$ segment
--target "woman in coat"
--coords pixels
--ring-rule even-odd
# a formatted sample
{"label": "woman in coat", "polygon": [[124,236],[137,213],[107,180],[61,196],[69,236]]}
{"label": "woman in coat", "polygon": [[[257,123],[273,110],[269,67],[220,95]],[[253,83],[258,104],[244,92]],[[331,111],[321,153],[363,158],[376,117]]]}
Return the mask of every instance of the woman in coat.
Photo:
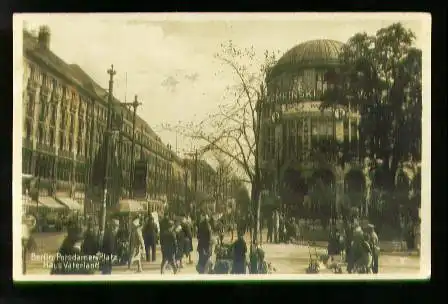
{"label": "woman in coat", "polygon": [[142,229],[139,216],[133,220],[131,227],[130,248],[130,252],[128,264],[128,268],[129,270],[133,263],[137,262],[138,267],[137,272],[143,272],[142,265],[142,258],[146,256],[145,249],[144,241],[142,231]]}

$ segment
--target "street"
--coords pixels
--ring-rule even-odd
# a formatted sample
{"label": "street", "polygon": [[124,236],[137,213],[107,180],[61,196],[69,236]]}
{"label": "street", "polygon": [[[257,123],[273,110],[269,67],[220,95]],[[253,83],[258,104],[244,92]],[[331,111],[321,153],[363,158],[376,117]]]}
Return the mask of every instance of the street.
{"label": "street", "polygon": [[[276,274],[305,274],[309,261],[309,251],[308,246],[291,244],[263,244],[263,248],[265,252],[266,260],[271,263],[276,270]],[[407,256],[404,254],[399,255],[390,253],[383,253],[379,259],[379,272],[387,274],[410,274],[419,272],[420,261],[418,256]],[[27,274],[47,274],[51,271],[48,264],[45,268],[43,263],[35,260],[28,262],[27,269]],[[160,246],[157,246],[157,250],[156,254],[157,258],[157,262],[143,262],[143,273],[159,274],[161,257]],[[193,251],[193,264],[189,264],[185,263],[179,274],[196,274],[197,251]],[[113,274],[130,274],[135,273],[138,265],[134,264],[129,270],[127,266],[117,266],[113,268]],[[54,240],[62,242],[63,235],[56,236],[52,235]],[[315,248],[318,254],[325,254],[325,248]],[[54,251],[43,252],[41,249],[38,254],[54,254]],[[42,243],[42,238],[49,242],[49,236],[43,236],[38,243]],[[225,242],[230,242],[230,236],[225,236]],[[326,269],[322,269],[321,273],[332,273]],[[195,249],[198,241],[194,239],[193,244]],[[247,233],[246,238],[247,243],[249,244],[249,236]],[[51,248],[57,248],[56,244],[52,244]],[[168,269],[165,274],[173,274]],[[311,252],[314,253],[314,247]]]}

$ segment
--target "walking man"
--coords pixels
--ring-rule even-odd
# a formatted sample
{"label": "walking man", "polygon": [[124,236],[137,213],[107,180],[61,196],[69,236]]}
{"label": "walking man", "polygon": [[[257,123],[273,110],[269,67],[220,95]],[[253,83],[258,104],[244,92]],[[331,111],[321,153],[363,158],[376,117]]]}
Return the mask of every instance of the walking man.
{"label": "walking man", "polygon": [[246,274],[246,259],[247,247],[246,243],[244,239],[244,235],[241,230],[240,232],[239,230],[238,237],[238,238],[233,245],[233,266],[232,273],[235,274]]}
{"label": "walking man", "polygon": [[272,216],[268,216],[267,219],[267,243],[272,243],[273,241],[273,222],[274,224],[273,218],[273,214],[270,215]]}
{"label": "walking man", "polygon": [[170,265],[174,273],[177,273],[177,267],[175,261],[176,250],[178,245],[177,243],[176,236],[174,229],[174,221],[168,221],[166,229],[162,232],[160,240],[161,240],[162,261],[161,264],[161,274],[164,274],[165,266]]}
{"label": "walking man", "polygon": [[202,273],[211,254],[211,240],[212,236],[211,225],[210,227],[208,216],[206,216],[200,224],[198,231],[198,242],[197,249],[199,256],[198,267],[200,271],[198,272]]}
{"label": "walking man", "polygon": [[155,262],[156,260],[156,247],[158,231],[157,226],[152,215],[149,215],[148,219],[143,229],[143,234],[145,246],[146,256],[146,261],[150,261]]}
{"label": "walking man", "polygon": [[109,224],[105,232],[103,239],[101,252],[104,254],[104,260],[102,264],[102,274],[112,274],[113,258],[117,252],[117,235],[119,227],[119,220],[115,219],[112,219]]}
{"label": "walking man", "polygon": [[277,245],[279,242],[279,238],[280,222],[280,218],[279,213],[277,209],[275,209],[273,213],[273,227],[274,241]]}

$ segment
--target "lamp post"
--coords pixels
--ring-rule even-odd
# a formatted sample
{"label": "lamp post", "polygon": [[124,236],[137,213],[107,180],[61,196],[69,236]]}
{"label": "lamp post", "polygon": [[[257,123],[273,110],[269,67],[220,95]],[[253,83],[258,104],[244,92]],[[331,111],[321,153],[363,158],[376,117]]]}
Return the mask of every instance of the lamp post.
{"label": "lamp post", "polygon": [[[337,142],[336,147],[337,147],[336,154],[336,158],[344,173],[345,167],[345,162],[346,152],[344,147],[345,141],[345,131],[343,126],[343,133],[342,140],[343,146],[342,151],[339,147],[339,145]],[[344,121],[347,116],[347,111],[340,107],[336,107],[338,108],[334,108],[334,123],[335,141],[338,142],[337,137],[336,131],[337,121],[342,119],[344,125]],[[337,214],[337,210],[336,201],[333,207],[332,205],[332,218],[334,222],[336,222]],[[343,195],[345,196],[345,183],[343,178],[341,181],[342,191]]]}
{"label": "lamp post", "polygon": [[107,111],[107,128],[105,134],[105,148],[104,157],[105,171],[103,185],[103,195],[101,212],[100,233],[100,245],[104,236],[106,222],[107,204],[108,199],[109,195],[108,191],[110,178],[109,158],[110,148],[110,143],[112,128],[112,113],[113,91],[113,78],[116,72],[111,64],[111,68],[106,71],[110,75],[109,84],[108,104]]}

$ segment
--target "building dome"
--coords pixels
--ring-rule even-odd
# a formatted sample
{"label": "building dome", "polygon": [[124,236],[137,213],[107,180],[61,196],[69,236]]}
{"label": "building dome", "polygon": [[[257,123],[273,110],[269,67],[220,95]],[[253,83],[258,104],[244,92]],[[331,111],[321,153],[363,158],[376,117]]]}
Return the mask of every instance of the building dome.
{"label": "building dome", "polygon": [[339,64],[339,55],[343,45],[343,43],[335,40],[323,39],[311,40],[297,45],[288,51],[281,57],[273,68],[268,78],[276,77],[275,76],[290,69],[298,70],[306,68],[312,68],[327,67]]}

